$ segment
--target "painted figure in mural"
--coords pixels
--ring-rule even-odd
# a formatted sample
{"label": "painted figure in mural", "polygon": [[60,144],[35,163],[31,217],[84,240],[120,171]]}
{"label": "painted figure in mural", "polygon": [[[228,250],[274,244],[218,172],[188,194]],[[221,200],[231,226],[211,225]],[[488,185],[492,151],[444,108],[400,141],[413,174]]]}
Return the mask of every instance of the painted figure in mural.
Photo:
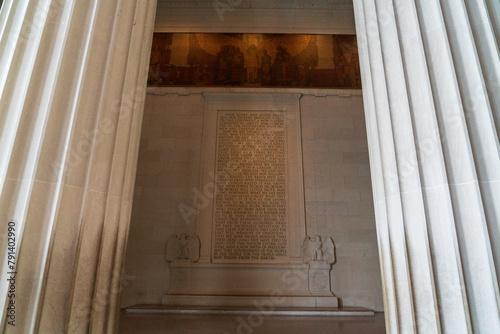
{"label": "painted figure in mural", "polygon": [[355,79],[355,75],[354,64],[357,60],[357,48],[355,48],[349,43],[343,41],[338,45],[342,51],[343,57],[343,61],[344,83],[348,86],[352,86]]}
{"label": "painted figure in mural", "polygon": [[299,68],[299,83],[303,86],[311,86],[314,81],[314,75],[315,69],[318,65],[318,55],[317,36],[311,36],[307,46],[301,53],[296,56],[296,61]]}
{"label": "painted figure in mural", "polygon": [[246,57],[245,55],[246,63],[247,76],[246,79],[247,83],[252,84],[253,84],[257,83],[259,66],[259,62],[257,53],[258,53],[257,47],[253,44],[247,49]]}
{"label": "painted figure in mural", "polygon": [[150,63],[148,79],[148,85],[159,85],[166,84],[165,78],[166,74],[166,70],[169,65],[171,56],[171,51],[170,47],[172,42],[172,34],[161,34],[157,38],[153,38],[152,48],[150,58]]}
{"label": "painted figure in mural", "polygon": [[217,54],[216,69],[216,77],[215,79],[217,84],[228,84],[233,85],[240,84],[241,82],[244,71],[244,58],[243,54],[240,50],[240,48],[229,45],[223,45],[220,50]]}
{"label": "painted figure in mural", "polygon": [[187,63],[189,66],[189,71],[177,68],[176,75],[177,78],[181,78],[181,82],[177,81],[177,84],[202,85],[208,85],[213,84],[214,78],[213,70],[216,65],[216,56],[206,52],[200,44],[195,34],[189,34],[189,47],[187,55]]}
{"label": "painted figure in mural", "polygon": [[348,87],[360,87],[359,64],[358,52],[356,40],[350,39],[349,36],[335,35],[332,36],[333,44],[332,42],[333,50],[333,61],[335,72],[335,84],[339,86]]}
{"label": "painted figure in mural", "polygon": [[187,34],[155,33],[152,45],[148,82],[149,85],[222,85],[275,86],[360,88],[360,73],[356,37],[349,35],[332,35],[328,36],[281,34]]}
{"label": "painted figure in mural", "polygon": [[152,47],[150,60],[149,73],[149,78],[148,83],[149,85],[156,84],[158,83],[159,79],[161,55],[160,46],[158,43],[154,43]]}
{"label": "painted figure in mural", "polygon": [[272,64],[271,61],[271,57],[268,53],[266,49],[264,49],[263,51],[262,49],[263,56],[262,54],[260,65],[260,81],[262,85],[270,85],[271,83],[271,68]]}
{"label": "painted figure in mural", "polygon": [[217,64],[216,73],[216,83],[225,83],[228,79],[228,74],[230,77],[229,56],[229,46],[225,45],[223,45],[217,55],[217,59],[216,66]]}
{"label": "painted figure in mural", "polygon": [[244,55],[241,51],[239,47],[235,47],[233,53],[234,64],[233,69],[233,75],[231,79],[231,84],[233,85],[237,85],[241,84],[245,81],[246,77],[245,72],[245,60]]}
{"label": "painted figure in mural", "polygon": [[169,66],[170,59],[171,53],[171,49],[168,47],[162,47],[160,50],[161,57],[161,61],[159,65],[159,75],[158,84],[162,84],[167,83],[167,70]]}
{"label": "painted figure in mural", "polygon": [[291,56],[286,47],[283,47],[279,44],[276,49],[276,55],[273,68],[273,72],[275,81],[277,85],[284,86],[289,85],[290,81],[291,60]]}

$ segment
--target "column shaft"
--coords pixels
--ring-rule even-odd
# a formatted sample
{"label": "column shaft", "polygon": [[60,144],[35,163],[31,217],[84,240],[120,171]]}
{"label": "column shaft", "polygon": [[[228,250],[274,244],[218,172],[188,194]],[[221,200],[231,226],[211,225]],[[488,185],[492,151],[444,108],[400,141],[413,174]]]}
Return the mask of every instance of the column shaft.
{"label": "column shaft", "polygon": [[[500,66],[498,52],[498,7],[494,2],[441,0],[418,1],[405,0],[355,0],[355,11],[363,84],[363,88],[376,212],[388,212],[387,216],[377,214],[377,226],[381,250],[389,249],[391,254],[381,255],[392,259],[394,270],[382,265],[382,276],[393,278],[397,293],[391,295],[388,281],[384,278],[388,332],[442,333],[495,332],[500,330],[498,279],[500,238],[499,217],[500,146],[498,139],[498,82]],[[403,238],[403,249],[394,242]],[[401,212],[397,216],[389,213],[396,208]]]}
{"label": "column shaft", "polygon": [[121,279],[134,182],[156,1],[76,0],[40,0],[4,1],[0,17],[0,109],[8,111],[0,113],[0,242],[2,278],[0,285],[1,305],[3,312],[11,299],[7,298],[8,288],[4,275],[8,270],[8,255],[4,243],[7,239],[7,222],[12,221],[16,224],[15,262],[18,279],[16,283],[16,327],[10,326],[4,312],[0,326],[0,332],[83,333],[114,333],[121,288]]}

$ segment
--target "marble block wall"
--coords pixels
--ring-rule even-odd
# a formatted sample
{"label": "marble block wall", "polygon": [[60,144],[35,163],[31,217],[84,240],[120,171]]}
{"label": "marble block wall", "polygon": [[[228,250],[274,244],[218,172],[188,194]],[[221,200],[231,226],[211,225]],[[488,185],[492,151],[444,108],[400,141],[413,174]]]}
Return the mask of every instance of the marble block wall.
{"label": "marble block wall", "polygon": [[126,260],[121,305],[129,305],[141,303],[160,304],[162,295],[169,289],[169,267],[165,259],[165,242],[172,233],[195,233],[195,225],[186,224],[178,209],[180,203],[192,203],[194,194],[191,189],[198,187],[201,165],[201,154],[203,111],[203,98],[200,94],[185,97],[174,95],[148,95],[146,99],[137,171],[136,183]]}
{"label": "marble block wall", "polygon": [[332,290],[340,298],[343,306],[363,306],[382,311],[383,305],[375,223],[366,134],[362,98],[360,94],[325,96],[304,95],[300,100],[301,106],[305,197],[306,203],[306,217],[308,234],[324,234],[332,236],[336,247],[336,262],[331,273]]}
{"label": "marble block wall", "polygon": [[[337,90],[324,90],[318,97],[304,89],[300,102],[302,131],[306,217],[308,234],[327,234],[332,236],[336,244],[337,261],[332,270],[332,289],[344,306],[362,306],[382,311],[383,305],[369,166],[365,124],[361,92],[354,90],[347,94]],[[195,87],[193,93],[148,95],[146,101],[134,200],[126,260],[124,286],[121,303],[123,307],[135,304],[160,304],[162,295],[169,289],[169,267],[164,256],[166,240],[171,233],[196,233],[195,219],[188,223],[183,218],[178,209],[179,204],[191,205],[197,197],[193,189],[199,188],[201,167],[204,97]]]}

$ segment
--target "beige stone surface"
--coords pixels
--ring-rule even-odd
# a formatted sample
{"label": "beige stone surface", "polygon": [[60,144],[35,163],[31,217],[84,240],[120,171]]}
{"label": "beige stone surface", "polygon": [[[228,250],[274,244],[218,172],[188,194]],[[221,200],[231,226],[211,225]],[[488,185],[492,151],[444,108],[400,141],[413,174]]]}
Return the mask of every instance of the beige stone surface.
{"label": "beige stone surface", "polygon": [[[125,242],[128,228],[142,114],[147,71],[156,1],[131,2],[33,1],[3,1],[0,14],[0,110],[0,236],[0,265],[2,269],[0,289],[2,315],[8,304],[15,305],[15,323],[7,323],[13,319],[3,316],[0,320],[0,333],[80,333],[84,332],[113,333],[115,329]],[[8,221],[15,225],[10,250],[6,246]],[[9,270],[16,272],[16,281],[9,285],[6,277]]]}
{"label": "beige stone surface", "polygon": [[[499,1],[405,1],[355,0],[354,4],[361,61],[371,170],[367,167],[368,155],[363,145],[364,118],[353,115],[362,108],[357,91],[288,90],[301,95],[306,218],[308,230],[329,229],[337,244],[337,271],[332,272],[332,284],[344,303],[372,305],[377,282],[372,210],[366,203],[372,199],[366,176],[372,175],[388,332],[499,332],[498,291],[499,262],[499,127],[498,60]],[[114,332],[121,284],[132,288],[132,298],[158,302],[169,283],[167,277],[155,275],[165,263],[159,250],[166,227],[157,225],[156,213],[160,219],[176,210],[174,202],[189,198],[190,187],[198,185],[200,168],[191,164],[201,153],[197,142],[204,116],[198,114],[200,101],[183,100],[185,113],[165,120],[182,124],[183,129],[163,129],[163,119],[146,119],[150,133],[161,137],[141,144],[146,170],[159,170],[154,176],[143,172],[136,192],[142,221],[131,228],[137,247],[131,251],[134,274],[121,279],[125,245],[127,240],[142,113],[144,80],[139,79],[146,69],[156,1],[18,1],[3,1],[0,16],[0,110],[0,220],[17,222],[19,245],[19,311],[24,315],[16,328],[8,327],[6,332]],[[221,1],[177,1],[160,5],[157,30],[186,31],[293,33],[297,27],[304,33],[354,33],[351,1],[232,1],[222,18],[210,6]],[[273,323],[260,329],[267,334],[275,325],[286,331],[311,332],[311,325],[323,330],[323,323]],[[6,309],[7,280],[0,281],[1,309]],[[175,88],[183,96],[201,94],[200,89]],[[152,328],[178,325],[173,319],[163,320]],[[6,272],[6,249],[1,247],[2,275]],[[347,326],[327,324],[327,331],[338,330]],[[176,146],[172,139],[186,137]],[[0,236],[7,236],[2,222]],[[207,170],[210,160],[200,166]],[[3,316],[0,331],[6,326]]]}
{"label": "beige stone surface", "polygon": [[354,2],[363,87],[377,228],[382,269],[388,332],[500,333],[498,276],[500,265],[499,203],[500,185],[499,101],[498,86],[500,63],[498,52],[498,14],[500,5],[498,1],[465,1],[459,5],[453,0],[431,1],[385,1],[359,0]]}
{"label": "beige stone surface", "polygon": [[[183,313],[169,313],[162,310],[155,314],[147,314],[127,313],[123,310],[120,316],[119,334],[137,334],[147,332],[162,334],[175,334],[180,333],[193,334],[197,333],[216,334],[224,333],[285,334],[329,334],[333,333],[340,334],[385,334],[384,313],[376,313],[372,316],[364,316],[365,310],[352,310],[344,311],[341,307],[338,311],[328,312],[318,312],[314,315],[299,314],[291,315],[289,310],[287,317],[283,315],[277,307],[270,312],[265,312],[255,309],[255,313],[239,313],[229,309],[221,314],[206,314],[192,313],[188,310]],[[262,307],[266,310],[270,308],[267,303]]]}
{"label": "beige stone surface", "polygon": [[316,0],[295,1],[283,0],[255,0],[251,1],[235,0],[200,1],[190,0],[159,0],[154,31],[161,32],[189,32],[256,33],[288,33],[295,32],[317,34],[355,34],[353,9],[351,0],[320,1]]}
{"label": "beige stone surface", "polygon": [[[313,90],[256,90],[205,88],[149,88],[146,104],[130,234],[125,271],[127,279],[121,306],[143,303],[160,304],[164,294],[171,289],[177,293],[228,294],[248,293],[268,295],[274,288],[285,288],[281,287],[279,269],[274,280],[266,283],[263,275],[250,285],[239,279],[228,285],[236,277],[245,277],[230,269],[189,266],[189,271],[196,270],[196,274],[184,272],[184,279],[171,281],[170,277],[179,277],[179,267],[173,268],[164,260],[165,244],[170,233],[197,233],[201,242],[201,263],[210,263],[213,204],[211,199],[200,196],[209,180],[208,173],[215,168],[216,132],[206,125],[208,121],[215,125],[216,118],[210,116],[210,102],[226,110],[255,108],[283,106],[283,94],[299,94],[300,98],[297,102],[301,131],[297,137],[302,148],[304,182],[301,186],[304,192],[305,219],[295,225],[302,229],[295,245],[297,262],[301,264],[301,244],[306,233],[331,235],[335,243],[337,258],[330,273],[331,289],[344,306],[363,306],[378,310],[383,310],[377,246],[368,163],[362,100],[359,91]],[[193,206],[195,200],[203,208],[186,223],[179,211],[179,204]],[[290,287],[302,281],[299,276],[290,276],[286,278]],[[262,101],[255,97],[248,98],[250,93],[270,96]],[[175,155],[176,148],[189,151],[183,155]],[[189,115],[193,121],[180,120],[179,115]],[[305,293],[308,289],[307,278],[301,288]],[[201,277],[186,284],[186,277]],[[322,127],[326,124],[332,128],[329,132]],[[221,95],[226,102],[220,102]],[[172,269],[178,273],[172,276]],[[306,271],[303,277],[309,277]]]}

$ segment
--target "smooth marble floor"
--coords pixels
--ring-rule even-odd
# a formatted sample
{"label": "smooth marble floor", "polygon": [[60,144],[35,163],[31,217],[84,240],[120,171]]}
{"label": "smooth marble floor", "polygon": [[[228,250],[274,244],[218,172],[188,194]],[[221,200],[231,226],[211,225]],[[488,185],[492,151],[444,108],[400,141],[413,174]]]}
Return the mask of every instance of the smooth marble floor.
{"label": "smooth marble floor", "polygon": [[150,334],[163,334],[167,333],[178,334],[288,334],[385,334],[384,313],[377,313],[372,317],[347,317],[303,316],[276,316],[246,315],[237,316],[233,315],[187,315],[165,314],[128,314],[122,311],[120,315],[119,334],[145,333]]}

